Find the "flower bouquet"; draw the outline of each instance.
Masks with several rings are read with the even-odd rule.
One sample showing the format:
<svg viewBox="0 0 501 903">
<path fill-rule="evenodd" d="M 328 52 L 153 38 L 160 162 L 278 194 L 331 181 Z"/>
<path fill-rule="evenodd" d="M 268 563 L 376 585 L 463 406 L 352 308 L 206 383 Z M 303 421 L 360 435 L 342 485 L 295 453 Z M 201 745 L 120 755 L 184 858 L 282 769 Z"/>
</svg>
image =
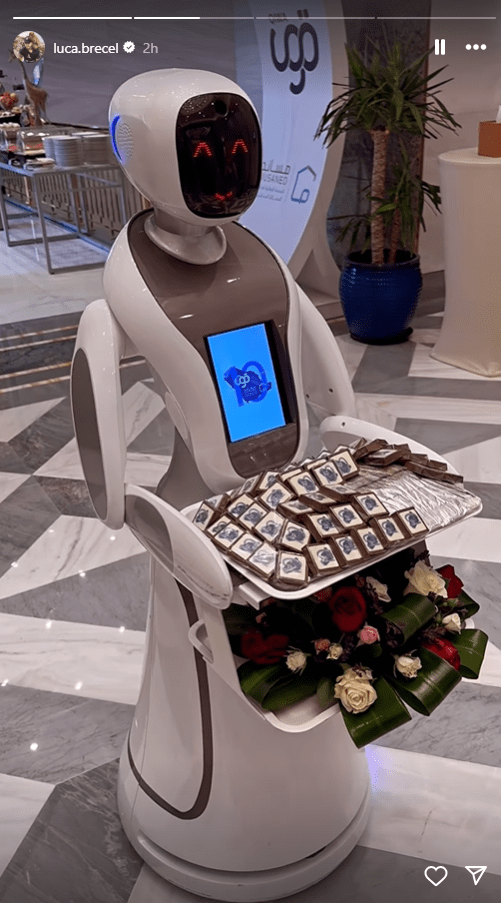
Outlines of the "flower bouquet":
<svg viewBox="0 0 501 903">
<path fill-rule="evenodd" d="M 464 677 L 478 679 L 488 637 L 483 631 L 465 627 L 466 620 L 478 611 L 479 605 L 469 597 L 451 565 L 434 570 L 430 564 L 427 550 L 406 549 L 386 560 L 311 596 L 292 601 L 269 598 L 262 603 L 259 612 L 233 604 L 223 613 L 233 652 L 247 660 L 237 668 L 242 690 L 266 710 L 274 712 L 314 695 L 322 709 L 339 701 L 347 729 L 359 748 L 410 720 L 408 706 L 428 716 Z"/>
</svg>

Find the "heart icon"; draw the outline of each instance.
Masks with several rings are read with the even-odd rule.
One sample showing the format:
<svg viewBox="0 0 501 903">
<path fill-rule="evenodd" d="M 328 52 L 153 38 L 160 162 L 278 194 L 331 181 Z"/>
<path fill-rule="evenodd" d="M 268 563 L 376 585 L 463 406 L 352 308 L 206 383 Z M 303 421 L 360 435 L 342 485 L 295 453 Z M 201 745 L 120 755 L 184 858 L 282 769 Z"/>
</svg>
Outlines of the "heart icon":
<svg viewBox="0 0 501 903">
<path fill-rule="evenodd" d="M 443 866 L 434 867 L 429 865 L 424 872 L 426 879 L 435 886 L 438 886 L 442 881 L 446 879 L 448 875 L 448 870 Z M 436 873 L 443 873 L 441 877 L 437 877 Z M 429 873 L 435 873 L 435 877 L 431 877 Z"/>
</svg>

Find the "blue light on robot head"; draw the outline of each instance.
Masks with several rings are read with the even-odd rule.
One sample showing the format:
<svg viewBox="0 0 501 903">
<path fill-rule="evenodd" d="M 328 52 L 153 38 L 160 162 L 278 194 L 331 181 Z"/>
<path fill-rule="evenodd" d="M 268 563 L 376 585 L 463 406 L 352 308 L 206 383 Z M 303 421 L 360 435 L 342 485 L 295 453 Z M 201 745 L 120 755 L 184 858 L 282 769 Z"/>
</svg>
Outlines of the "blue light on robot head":
<svg viewBox="0 0 501 903">
<path fill-rule="evenodd" d="M 120 115 L 116 115 L 110 124 L 110 132 L 112 144 L 114 152 L 118 159 L 122 162 L 121 158 L 116 142 L 116 130 L 120 119 Z"/>
</svg>

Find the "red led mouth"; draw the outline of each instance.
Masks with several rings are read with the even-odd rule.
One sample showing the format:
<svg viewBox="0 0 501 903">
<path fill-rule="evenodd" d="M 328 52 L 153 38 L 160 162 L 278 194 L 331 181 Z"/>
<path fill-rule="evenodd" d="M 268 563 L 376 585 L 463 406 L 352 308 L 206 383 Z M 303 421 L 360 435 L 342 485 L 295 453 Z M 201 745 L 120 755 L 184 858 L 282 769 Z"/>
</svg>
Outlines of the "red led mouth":
<svg viewBox="0 0 501 903">
<path fill-rule="evenodd" d="M 215 193 L 214 197 L 216 200 L 223 201 L 233 196 L 233 192 L 231 191 L 224 194 Z"/>
</svg>

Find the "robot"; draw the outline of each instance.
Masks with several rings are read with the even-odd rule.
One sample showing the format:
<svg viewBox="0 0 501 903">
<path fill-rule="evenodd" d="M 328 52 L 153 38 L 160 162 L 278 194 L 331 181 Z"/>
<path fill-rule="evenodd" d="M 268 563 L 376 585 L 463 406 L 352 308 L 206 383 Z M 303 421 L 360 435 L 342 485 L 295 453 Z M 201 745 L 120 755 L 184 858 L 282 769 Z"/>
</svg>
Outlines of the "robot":
<svg viewBox="0 0 501 903">
<path fill-rule="evenodd" d="M 104 270 L 104 298 L 93 303 L 82 314 L 72 368 L 71 392 L 75 430 L 85 479 L 98 517 L 116 531 L 126 523 L 151 555 L 151 587 L 142 684 L 131 730 L 120 763 L 118 801 L 124 830 L 141 857 L 170 883 L 214 900 L 265 901 L 296 893 L 325 877 L 349 854 L 365 828 L 369 811 L 369 779 L 365 755 L 352 744 L 338 706 L 312 713 L 301 703 L 279 717 L 263 711 L 242 694 L 221 611 L 232 602 L 260 598 L 255 586 L 237 577 L 211 542 L 182 511 L 196 510 L 202 499 L 240 486 L 249 476 L 303 459 L 308 439 L 308 403 L 324 423 L 324 441 L 333 448 L 337 433 L 399 439 L 397 434 L 355 419 L 354 395 L 340 352 L 327 324 L 271 248 L 237 221 L 258 192 L 261 167 L 260 128 L 253 104 L 237 84 L 217 74 L 196 70 L 168 69 L 139 74 L 119 87 L 110 105 L 110 132 L 116 155 L 130 181 L 151 202 L 152 208 L 135 215 L 118 236 Z M 126 446 L 119 376 L 119 360 L 130 355 L 144 355 L 176 430 L 172 463 L 154 492 L 125 482 Z"/>
</svg>

